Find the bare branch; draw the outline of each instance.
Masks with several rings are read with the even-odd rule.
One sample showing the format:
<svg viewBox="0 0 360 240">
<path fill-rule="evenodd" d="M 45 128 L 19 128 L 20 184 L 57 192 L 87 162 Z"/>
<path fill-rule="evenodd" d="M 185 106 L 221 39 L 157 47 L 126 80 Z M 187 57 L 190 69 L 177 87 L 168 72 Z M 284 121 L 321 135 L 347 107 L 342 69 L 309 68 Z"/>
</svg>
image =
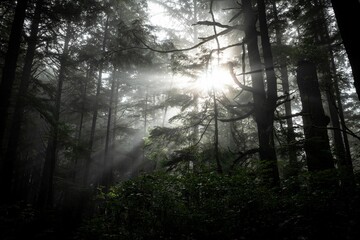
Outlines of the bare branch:
<svg viewBox="0 0 360 240">
<path fill-rule="evenodd" d="M 292 98 L 287 98 L 282 101 L 281 101 L 276 104 L 276 108 L 277 107 L 287 102 L 289 102 L 295 99 L 294 95 Z M 281 99 L 283 97 L 287 97 L 286 94 L 285 96 L 281 96 Z M 280 99 L 280 97 L 277 98 Z"/>
<path fill-rule="evenodd" d="M 248 91 L 252 93 L 255 93 L 256 92 L 255 89 L 254 89 L 243 84 L 238 80 L 234 72 L 233 68 L 233 64 L 231 63 L 228 64 L 230 74 L 232 78 L 237 85 L 244 90 Z"/>
<path fill-rule="evenodd" d="M 231 31 L 231 30 L 227 29 L 215 35 L 204 38 L 200 38 L 202 41 L 199 43 L 188 48 L 176 49 L 164 50 L 156 49 L 150 46 L 146 43 L 139 37 L 134 33 L 133 32 L 134 37 L 142 43 L 145 47 L 146 48 L 140 47 L 136 47 L 139 49 L 147 50 L 146 49 L 156 52 L 161 53 L 169 53 L 178 52 L 189 51 L 195 49 L 212 40 L 217 38 L 218 36 L 223 35 Z M 242 44 L 234 44 L 226 47 L 221 48 L 220 50 L 224 50 L 224 49 L 240 45 Z"/>
<path fill-rule="evenodd" d="M 211 118 L 209 122 L 207 124 L 199 139 L 194 145 L 195 146 L 199 144 L 207 130 L 210 124 L 214 118 Z"/>
<path fill-rule="evenodd" d="M 297 113 L 285 116 L 278 116 L 274 117 L 274 120 L 284 120 L 295 117 L 300 116 L 309 115 L 307 114 L 302 112 L 298 112 L 300 113 Z"/>
<path fill-rule="evenodd" d="M 239 155 L 234 161 L 230 168 L 231 170 L 235 168 L 234 167 L 240 162 L 240 160 L 249 155 L 251 155 L 259 152 L 259 148 L 253 148 L 255 149 L 250 149 L 244 152 L 240 152 L 238 153 Z"/>
<path fill-rule="evenodd" d="M 243 26 L 241 25 L 233 25 L 235 26 L 225 25 L 218 22 L 208 21 L 199 21 L 195 24 L 192 25 L 199 25 L 212 26 L 216 26 L 221 28 L 232 29 L 237 29 L 242 30 L 243 28 Z"/>
<path fill-rule="evenodd" d="M 224 35 L 232 31 L 234 29 L 226 29 L 222 31 L 211 36 L 207 37 L 200 37 L 198 38 L 204 41 L 209 41 L 213 39 L 215 39 L 222 35 Z M 214 26 L 215 28 L 215 25 Z"/>
<path fill-rule="evenodd" d="M 342 132 L 344 132 L 349 135 L 359 140 L 360 140 L 360 137 L 354 133 L 354 132 L 347 128 L 345 129 L 347 130 L 344 130 L 340 128 L 328 127 L 324 127 L 312 125 L 312 127 L 318 128 L 321 129 L 334 130 L 338 130 Z"/>
<path fill-rule="evenodd" d="M 229 119 L 219 119 L 219 121 L 224 122 L 232 122 L 242 120 L 250 116 L 254 113 L 254 109 L 251 109 L 249 112 L 241 116 Z"/>
</svg>

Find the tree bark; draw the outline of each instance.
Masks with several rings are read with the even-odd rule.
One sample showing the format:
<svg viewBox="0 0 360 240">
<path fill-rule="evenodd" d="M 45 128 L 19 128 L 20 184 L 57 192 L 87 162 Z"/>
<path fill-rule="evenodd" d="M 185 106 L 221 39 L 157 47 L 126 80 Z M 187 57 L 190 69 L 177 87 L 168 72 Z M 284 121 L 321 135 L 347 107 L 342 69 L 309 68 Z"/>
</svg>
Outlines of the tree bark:
<svg viewBox="0 0 360 240">
<path fill-rule="evenodd" d="M 116 70 L 114 66 L 113 75 L 112 73 L 111 88 L 110 97 L 108 110 L 108 114 L 106 134 L 105 144 L 104 155 L 104 162 L 103 167 L 102 184 L 106 190 L 108 190 L 112 182 L 113 168 L 112 158 L 109 154 L 109 145 L 113 143 L 111 143 L 110 135 L 112 115 L 113 109 L 114 95 L 116 79 Z M 113 154 L 111 151 L 111 155 Z"/>
<path fill-rule="evenodd" d="M 360 34 L 354 34 L 354 30 L 351 26 L 355 23 L 360 21 L 359 15 L 360 11 L 360 4 L 358 0 L 349 0 L 344 3 L 344 1 L 338 0 L 331 0 L 332 5 L 334 10 L 340 32 L 348 57 L 351 66 L 354 79 L 354 85 L 359 99 L 360 101 L 360 49 L 358 45 L 360 41 Z"/>
<path fill-rule="evenodd" d="M 17 95 L 15 109 L 12 118 L 10 131 L 8 144 L 4 161 L 5 162 L 4 167 L 5 166 L 1 174 L 1 187 L 5 196 L 11 196 L 15 194 L 12 190 L 12 181 L 14 177 L 14 172 L 18 161 L 17 156 L 17 152 L 18 148 L 21 129 L 26 101 L 26 97 L 30 83 L 31 73 L 34 58 L 35 54 L 39 28 L 40 19 L 42 10 L 43 0 L 37 0 L 36 6 L 31 26 L 30 35 L 28 42 L 28 46 L 25 58 L 25 62 L 23 67 L 19 89 Z M 25 196 L 22 196 L 19 200 L 25 200 Z M 19 196 L 24 194 L 17 193 L 18 197 Z M 15 175 L 20 175 L 22 173 L 18 172 L 19 173 Z M 15 188 L 14 191 L 18 192 Z"/>
<path fill-rule="evenodd" d="M 328 133 L 326 128 L 330 121 L 329 117 L 325 115 L 321 99 L 316 69 L 315 65 L 308 61 L 303 60 L 298 62 L 297 73 L 297 81 L 300 93 L 302 105 L 303 120 L 305 139 L 305 150 L 308 169 L 309 171 L 313 172 L 330 169 L 334 169 L 334 163 L 329 143 Z"/>
<path fill-rule="evenodd" d="M 274 83 L 270 80 L 268 88 L 268 94 L 266 94 L 261 61 L 258 44 L 256 24 L 257 18 L 250 0 L 242 0 L 243 5 L 245 24 L 245 31 L 249 60 L 251 71 L 254 104 L 254 115 L 258 130 L 259 150 L 260 159 L 263 163 L 264 176 L 264 180 L 272 186 L 278 186 L 279 182 L 279 175 L 277 165 L 277 160 L 273 138 L 273 133 L 274 107 L 275 107 L 274 100 L 276 96 L 276 86 L 270 85 Z M 264 27 L 260 30 L 264 32 Z"/>
<path fill-rule="evenodd" d="M 267 131 L 266 142 L 269 148 L 269 152 L 271 152 L 272 159 L 269 159 L 269 167 L 271 171 L 271 176 L 275 181 L 273 185 L 279 185 L 279 175 L 277 165 L 277 160 L 274 143 L 273 136 L 273 132 L 274 112 L 276 108 L 277 96 L 277 80 L 275 75 L 274 68 L 273 58 L 270 41 L 269 37 L 268 28 L 266 17 L 266 11 L 265 4 L 264 0 L 257 0 L 260 30 L 261 41 L 264 61 L 265 65 L 266 72 L 267 90 L 267 97 L 266 101 L 268 110 L 268 121 L 266 131 Z"/>
<path fill-rule="evenodd" d="M 4 66 L 2 72 L 2 77 L 0 85 L 0 146 L 2 146 L 8 118 L 8 114 L 10 103 L 11 93 L 13 88 L 13 84 L 15 80 L 15 76 L 17 65 L 17 61 L 20 49 L 23 27 L 28 0 L 17 1 L 14 18 L 12 24 L 11 31 L 8 44 L 7 52 L 5 58 Z"/>
<path fill-rule="evenodd" d="M 57 159 L 58 141 L 59 128 L 60 120 L 61 100 L 63 84 L 66 76 L 67 61 L 69 49 L 69 44 L 71 37 L 71 30 L 70 21 L 67 24 L 67 30 L 64 42 L 64 49 L 60 61 L 60 65 L 57 90 L 55 98 L 55 103 L 53 115 L 54 117 L 54 122 L 52 123 L 52 127 L 49 138 L 46 151 L 45 162 L 43 167 L 41 183 L 39 193 L 38 201 L 37 203 L 39 208 L 47 207 L 51 207 L 53 203 L 53 184 L 56 162 Z"/>
<path fill-rule="evenodd" d="M 95 103 L 93 114 L 92 121 L 90 136 L 88 147 L 88 153 L 85 161 L 83 183 L 84 186 L 88 183 L 88 179 L 90 170 L 91 158 L 94 142 L 96 126 L 97 121 L 98 111 L 99 100 L 101 89 L 102 83 L 103 63 L 103 59 L 102 58 L 100 64 L 99 68 L 99 72 L 96 86 L 96 90 Z M 109 16 L 106 17 L 106 18 L 102 48 L 102 53 L 105 53 L 106 48 L 106 44 L 108 36 L 108 32 Z"/>
<path fill-rule="evenodd" d="M 297 159 L 295 142 L 296 142 L 294 129 L 293 126 L 293 122 L 292 118 L 287 118 L 286 121 L 287 125 L 286 134 L 287 143 L 288 147 L 289 161 L 289 170 L 288 175 L 294 177 L 298 175 L 299 165 Z M 280 73 L 282 86 L 283 94 L 289 96 L 290 91 L 289 82 L 288 72 L 286 60 L 286 56 L 281 53 L 278 57 L 280 68 Z M 282 46 L 282 37 L 283 39 L 281 28 L 280 29 L 278 14 L 275 0 L 272 1 L 272 6 L 274 17 L 275 29 L 276 39 L 276 43 L 278 46 Z M 285 116 L 292 116 L 292 111 L 291 102 L 288 96 L 287 99 L 288 101 L 285 102 Z"/>
<path fill-rule="evenodd" d="M 326 89 L 325 89 L 333 131 L 334 147 L 337 165 L 340 175 L 342 187 L 353 187 L 355 182 L 350 152 L 347 137 L 341 130 L 346 130 L 345 121 L 340 120 L 343 116 L 343 112 L 339 89 L 337 75 L 333 53 L 330 43 L 331 41 L 328 29 L 327 19 L 325 9 L 325 5 L 322 0 L 318 0 L 314 3 L 320 8 L 320 13 L 318 16 L 318 26 L 320 29 L 315 33 L 320 41 L 320 46 L 326 44 L 327 48 L 324 53 L 326 60 L 322 65 L 321 71 L 322 71 L 325 81 Z"/>
</svg>

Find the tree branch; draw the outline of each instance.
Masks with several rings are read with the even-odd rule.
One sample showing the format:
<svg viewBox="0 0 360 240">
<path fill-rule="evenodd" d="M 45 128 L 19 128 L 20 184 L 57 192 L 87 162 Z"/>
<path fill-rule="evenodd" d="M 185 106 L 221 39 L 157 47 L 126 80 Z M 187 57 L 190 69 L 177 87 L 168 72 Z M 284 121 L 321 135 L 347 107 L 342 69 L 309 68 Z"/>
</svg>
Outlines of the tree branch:
<svg viewBox="0 0 360 240">
<path fill-rule="evenodd" d="M 227 29 L 215 35 L 204 38 L 198 38 L 202 40 L 201 42 L 188 48 L 176 49 L 164 50 L 156 49 L 150 46 L 146 43 L 139 37 L 134 33 L 133 34 L 135 38 L 143 44 L 146 48 L 137 47 L 139 48 L 137 49 L 148 49 L 155 52 L 162 53 L 169 53 L 178 52 L 189 51 L 195 49 L 212 40 L 217 38 L 219 36 L 227 33 L 231 31 L 232 30 Z M 235 46 L 242 45 L 240 44 L 232 44 L 234 45 L 230 45 L 227 47 L 221 49 L 224 49 Z"/>
<path fill-rule="evenodd" d="M 232 31 L 232 29 L 226 29 L 222 31 L 213 35 L 206 37 L 199 37 L 199 39 L 205 41 L 209 41 L 213 39 L 215 39 L 220 36 L 223 35 L 224 35 Z M 215 25 L 214 26 L 215 28 Z"/>
<path fill-rule="evenodd" d="M 237 78 L 234 72 L 233 68 L 233 64 L 231 63 L 228 64 L 230 74 L 232 78 L 237 85 L 244 90 L 248 91 L 252 93 L 255 93 L 256 92 L 254 88 L 249 87 L 241 83 Z"/>
<path fill-rule="evenodd" d="M 338 130 L 342 132 L 344 132 L 349 135 L 359 140 L 360 140 L 360 137 L 354 133 L 354 132 L 347 128 L 345 129 L 347 130 L 344 130 L 340 128 L 328 127 L 324 127 L 312 125 L 312 127 L 318 128 L 321 129 L 334 130 Z"/>
<path fill-rule="evenodd" d="M 306 113 L 300 112 L 298 113 L 297 113 L 285 116 L 276 116 L 275 115 L 274 120 L 284 120 L 299 116 L 303 116 L 307 114 Z"/>
<path fill-rule="evenodd" d="M 218 22 L 208 21 L 199 21 L 195 24 L 192 25 L 199 25 L 212 26 L 216 26 L 221 28 L 232 29 L 241 29 L 239 30 L 243 29 L 243 26 L 241 25 L 236 25 L 232 26 L 228 25 L 224 25 Z"/>
<path fill-rule="evenodd" d="M 211 118 L 207 125 L 206 126 L 199 139 L 194 145 L 195 146 L 199 144 L 207 130 L 210 124 L 214 118 Z"/>
<path fill-rule="evenodd" d="M 230 167 L 231 170 L 234 169 L 235 165 L 237 165 L 240 161 L 243 158 L 249 155 L 255 154 L 255 153 L 259 152 L 259 148 L 253 148 L 255 149 L 250 149 L 244 152 L 240 152 L 238 153 L 239 155 L 234 161 L 232 165 Z"/>
<path fill-rule="evenodd" d="M 250 116 L 254 113 L 254 109 L 251 109 L 250 111 L 243 115 L 238 117 L 227 119 L 219 119 L 219 121 L 224 122 L 232 122 L 242 120 Z"/>
</svg>

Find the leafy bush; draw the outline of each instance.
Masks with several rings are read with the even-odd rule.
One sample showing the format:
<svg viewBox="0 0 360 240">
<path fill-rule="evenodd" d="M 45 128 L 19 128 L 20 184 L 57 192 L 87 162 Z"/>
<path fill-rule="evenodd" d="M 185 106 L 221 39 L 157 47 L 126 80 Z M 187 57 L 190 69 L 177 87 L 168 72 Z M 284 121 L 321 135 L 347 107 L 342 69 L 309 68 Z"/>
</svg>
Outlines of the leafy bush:
<svg viewBox="0 0 360 240">
<path fill-rule="evenodd" d="M 358 201 L 353 201 L 359 194 L 354 192 L 351 199 L 340 191 L 310 191 L 307 187 L 297 193 L 276 189 L 269 189 L 259 184 L 254 175 L 248 172 L 239 172 L 232 175 L 219 175 L 215 173 L 190 173 L 183 175 L 173 175 L 162 173 L 141 176 L 135 179 L 124 182 L 113 188 L 107 193 L 101 192 L 99 196 L 99 203 L 98 214 L 83 225 L 78 234 L 78 238 L 83 239 L 174 239 L 317 239 L 325 237 L 329 239 L 353 239 L 358 233 L 356 229 L 359 225 L 356 219 L 360 214 Z"/>
</svg>

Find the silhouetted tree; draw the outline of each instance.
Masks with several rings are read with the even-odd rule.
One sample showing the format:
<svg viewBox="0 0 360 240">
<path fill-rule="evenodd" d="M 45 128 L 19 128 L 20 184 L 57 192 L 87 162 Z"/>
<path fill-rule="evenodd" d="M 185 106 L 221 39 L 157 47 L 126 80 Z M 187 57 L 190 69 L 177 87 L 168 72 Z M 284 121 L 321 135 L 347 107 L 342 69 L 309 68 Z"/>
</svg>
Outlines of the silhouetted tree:
<svg viewBox="0 0 360 240">
<path fill-rule="evenodd" d="M 315 172 L 334 168 L 334 163 L 330 148 L 328 135 L 327 132 L 327 126 L 330 121 L 329 117 L 325 115 L 322 103 L 315 64 L 305 60 L 303 60 L 298 62 L 297 73 L 297 81 L 299 88 L 302 105 L 302 111 L 305 139 L 305 145 L 304 145 L 306 156 L 306 160 L 309 171 Z"/>
<path fill-rule="evenodd" d="M 2 144 L 7 124 L 9 107 L 10 105 L 10 99 L 13 87 L 17 65 L 17 61 L 19 54 L 20 46 L 22 38 L 23 26 L 24 21 L 25 17 L 28 0 L 24 0 L 22 1 L 18 1 L 16 7 L 8 43 L 7 52 L 5 58 L 4 66 L 2 71 L 2 75 L 0 89 L 0 142 Z M 10 164 L 5 162 L 4 164 Z"/>
<path fill-rule="evenodd" d="M 338 0 L 331 0 L 332 5 L 334 10 L 338 25 L 348 57 L 351 66 L 354 79 L 354 85 L 359 99 L 360 101 L 360 51 L 358 45 L 360 38 L 359 34 L 354 34 L 352 30 L 349 26 L 351 26 L 359 19 L 358 15 L 360 11 L 360 4 L 358 0 L 350 0 L 345 3 Z"/>
</svg>

